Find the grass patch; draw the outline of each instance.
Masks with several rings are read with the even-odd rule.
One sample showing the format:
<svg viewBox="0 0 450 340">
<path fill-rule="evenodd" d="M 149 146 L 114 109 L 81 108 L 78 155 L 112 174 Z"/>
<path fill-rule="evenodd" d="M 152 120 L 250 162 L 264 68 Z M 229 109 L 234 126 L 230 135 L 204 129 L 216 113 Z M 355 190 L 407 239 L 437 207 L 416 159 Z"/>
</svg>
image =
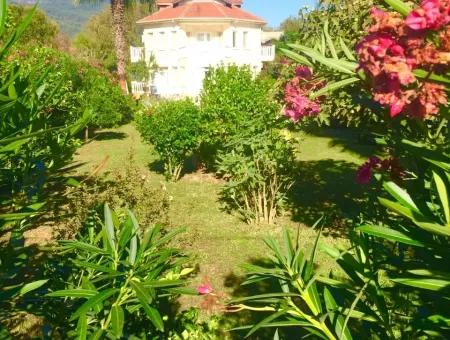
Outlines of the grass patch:
<svg viewBox="0 0 450 340">
<path fill-rule="evenodd" d="M 295 134 L 299 139 L 297 182 L 292 194 L 293 203 L 289 213 L 279 219 L 276 226 L 250 226 L 241 221 L 238 217 L 225 212 L 218 196 L 222 182 L 210 174 L 196 173 L 188 174 L 176 183 L 166 182 L 163 175 L 154 169 L 158 159 L 151 146 L 143 143 L 138 133 L 132 125 L 126 125 L 117 129 L 100 131 L 99 136 L 81 148 L 76 156 L 75 162 L 80 165 L 76 171 L 80 174 L 91 171 L 108 156 L 108 161 L 102 170 L 103 173 L 113 172 L 123 166 L 131 149 L 137 163 L 145 175 L 156 185 L 164 186 L 168 192 L 171 200 L 169 218 L 172 226 L 187 226 L 187 232 L 179 238 L 180 245 L 195 256 L 198 267 L 197 284 L 206 275 L 216 288 L 229 293 L 239 291 L 240 276 L 244 274 L 238 266 L 248 261 L 259 262 L 266 254 L 266 248 L 262 240 L 268 235 L 280 238 L 282 227 L 290 228 L 293 234 L 299 232 L 301 242 L 305 249 L 310 249 L 317 235 L 309 226 L 324 212 L 333 216 L 337 219 L 351 214 L 357 207 L 355 199 L 362 193 L 354 181 L 356 167 L 362 163 L 371 150 L 370 146 L 360 145 L 353 135 L 337 130 L 330 130 L 323 135 Z M 333 232 L 335 227 L 332 220 L 322 241 L 329 243 L 343 243 L 339 231 Z M 319 256 L 321 270 L 329 270 L 334 263 L 325 256 Z M 185 304 L 195 303 L 186 299 Z"/>
</svg>

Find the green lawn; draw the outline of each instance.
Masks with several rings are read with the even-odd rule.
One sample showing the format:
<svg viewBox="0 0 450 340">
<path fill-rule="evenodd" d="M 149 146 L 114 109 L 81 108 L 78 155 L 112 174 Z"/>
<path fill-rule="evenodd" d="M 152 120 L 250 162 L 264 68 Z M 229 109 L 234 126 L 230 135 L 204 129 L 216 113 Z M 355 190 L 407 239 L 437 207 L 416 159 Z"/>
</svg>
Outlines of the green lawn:
<svg viewBox="0 0 450 340">
<path fill-rule="evenodd" d="M 283 227 L 287 227 L 295 233 L 299 231 L 302 244 L 307 251 L 315 240 L 316 232 L 310 228 L 313 222 L 324 213 L 330 216 L 322 241 L 330 243 L 343 242 L 339 236 L 344 231 L 340 221 L 342 216 L 350 216 L 355 210 L 355 201 L 362 189 L 354 183 L 355 170 L 371 152 L 370 148 L 360 146 L 351 134 L 333 130 L 326 131 L 326 135 L 295 135 L 300 139 L 298 157 L 297 181 L 291 197 L 293 202 L 290 212 L 280 218 L 276 226 L 249 226 L 236 217 L 225 212 L 218 198 L 221 182 L 210 174 L 196 173 L 187 174 L 177 183 L 167 183 L 161 173 L 153 170 L 158 159 L 151 146 L 141 142 L 139 134 L 131 124 L 117 129 L 99 132 L 94 140 L 82 147 L 76 157 L 76 162 L 81 165 L 78 169 L 79 173 L 90 172 L 106 157 L 110 157 L 103 171 L 113 171 L 123 166 L 130 151 L 134 153 L 137 162 L 145 174 L 157 185 L 164 185 L 172 199 L 169 216 L 172 226 L 187 226 L 187 231 L 180 239 L 180 244 L 194 255 L 199 271 L 196 282 L 200 282 L 206 275 L 216 287 L 230 293 L 238 287 L 241 271 L 239 265 L 248 261 L 258 262 L 267 252 L 262 239 L 269 234 L 279 238 Z M 323 270 L 329 270 L 332 263 L 326 256 L 320 256 L 320 265 Z"/>
</svg>

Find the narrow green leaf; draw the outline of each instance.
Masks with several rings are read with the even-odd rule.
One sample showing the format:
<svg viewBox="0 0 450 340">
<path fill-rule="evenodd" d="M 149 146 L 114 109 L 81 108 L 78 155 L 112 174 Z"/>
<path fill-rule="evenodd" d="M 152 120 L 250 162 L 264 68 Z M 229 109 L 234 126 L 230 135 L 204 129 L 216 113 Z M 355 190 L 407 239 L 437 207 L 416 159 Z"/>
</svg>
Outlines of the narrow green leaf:
<svg viewBox="0 0 450 340">
<path fill-rule="evenodd" d="M 325 286 L 324 291 L 324 295 L 325 305 L 332 325 L 334 325 L 336 334 L 343 335 L 339 339 L 349 340 L 353 338 L 352 337 L 350 331 L 346 326 L 344 331 L 344 318 L 340 315 L 338 310 L 338 306 L 333 296 L 329 290 Z"/>
<path fill-rule="evenodd" d="M 440 175 L 435 171 L 433 171 L 433 177 L 434 181 L 438 194 L 444 214 L 447 225 L 450 225 L 450 209 L 449 194 L 447 190 L 447 187 L 444 181 Z"/>
<path fill-rule="evenodd" d="M 98 293 L 98 291 L 89 289 L 68 289 L 66 290 L 61 290 L 50 293 L 49 293 L 45 296 L 52 297 L 62 297 L 81 298 L 90 298 L 96 296 Z"/>
<path fill-rule="evenodd" d="M 288 312 L 284 310 L 281 310 L 277 312 L 272 314 L 264 319 L 253 327 L 245 336 L 245 338 L 247 338 L 257 331 L 259 329 L 263 327 L 267 327 L 268 324 L 282 316 Z"/>
<path fill-rule="evenodd" d="M 290 50 L 282 48 L 280 48 L 281 53 L 282 53 L 289 58 L 299 63 L 300 64 L 305 65 L 311 67 L 313 67 L 313 65 L 308 59 L 301 55 Z"/>
<path fill-rule="evenodd" d="M 357 230 L 370 235 L 383 238 L 390 241 L 404 243 L 402 244 L 407 244 L 419 247 L 424 247 L 425 245 L 421 242 L 410 237 L 404 233 L 390 228 L 380 226 L 370 225 L 363 225 L 365 226 L 358 227 Z"/>
<path fill-rule="evenodd" d="M 133 225 L 133 235 L 130 241 L 129 264 L 134 265 L 135 261 L 136 261 L 137 251 L 138 242 L 137 235 L 139 231 L 140 228 L 137 220 L 134 214 L 130 211 L 128 211 L 128 213 L 131 218 Z"/>
<path fill-rule="evenodd" d="M 386 4 L 387 4 L 391 7 L 396 11 L 404 16 L 406 16 L 411 12 L 411 8 L 404 2 L 400 0 L 384 0 Z"/>
<path fill-rule="evenodd" d="M 319 90 L 310 94 L 310 99 L 314 99 L 323 95 L 332 93 L 334 91 L 345 87 L 351 84 L 362 81 L 361 80 L 360 78 L 353 77 L 351 77 L 340 81 L 327 84 L 326 86 Z"/>
<path fill-rule="evenodd" d="M 66 248 L 86 251 L 90 253 L 103 255 L 108 254 L 108 252 L 104 250 L 90 244 L 82 242 L 76 241 L 60 241 L 64 248 Z"/>
<path fill-rule="evenodd" d="M 339 59 L 337 54 L 336 49 L 332 40 L 329 33 L 329 22 L 330 21 L 326 20 L 324 26 L 324 30 L 323 30 L 326 41 L 329 49 L 333 58 L 335 59 Z"/>
<path fill-rule="evenodd" d="M 430 73 L 429 71 L 418 69 L 417 69 L 413 71 L 413 72 L 416 77 L 422 79 L 427 79 L 446 84 L 450 84 L 450 79 L 441 75 L 436 74 L 434 73 Z"/>
<path fill-rule="evenodd" d="M 441 279 L 431 278 L 421 278 L 407 277 L 405 278 L 391 278 L 392 281 L 397 283 L 414 287 L 427 290 L 437 291 L 448 288 L 450 287 L 450 281 Z"/>
<path fill-rule="evenodd" d="M 74 312 L 70 319 L 72 321 L 76 319 L 82 315 L 83 314 L 85 314 L 92 308 L 118 292 L 118 289 L 111 288 L 101 292 L 90 298 Z"/>
<path fill-rule="evenodd" d="M 86 314 L 81 314 L 79 318 L 77 324 L 77 340 L 86 340 L 87 338 L 87 327 L 88 325 L 87 318 Z"/>
<path fill-rule="evenodd" d="M 164 325 L 161 317 L 158 311 L 154 308 L 149 305 L 152 301 L 151 297 L 149 293 L 143 285 L 139 281 L 133 280 L 129 282 L 132 287 L 146 314 L 149 319 L 158 330 L 164 331 Z"/>
<path fill-rule="evenodd" d="M 7 1 L 5 0 L 0 0 L 0 36 L 2 35 L 6 27 L 7 11 Z"/>
<path fill-rule="evenodd" d="M 123 329 L 124 323 L 124 312 L 121 306 L 114 304 L 111 309 L 111 324 L 113 331 L 114 335 L 119 338 L 122 336 Z"/>
<path fill-rule="evenodd" d="M 41 280 L 29 283 L 24 285 L 20 290 L 19 295 L 22 296 L 41 287 L 48 282 L 48 278 L 47 280 Z"/>
<path fill-rule="evenodd" d="M 251 296 L 233 299 L 228 302 L 231 304 L 254 300 L 270 298 L 294 297 L 298 298 L 302 296 L 297 293 L 269 293 L 267 294 L 262 294 Z"/>
<path fill-rule="evenodd" d="M 115 228 L 114 226 L 112 213 L 109 207 L 108 203 L 105 203 L 104 208 L 105 221 L 104 226 L 105 231 L 109 245 L 111 249 L 111 250 L 115 251 L 116 247 L 115 246 Z"/>
<path fill-rule="evenodd" d="M 354 75 L 356 70 L 358 66 L 356 63 L 352 63 L 347 61 L 339 60 L 328 58 L 313 50 L 305 46 L 293 44 L 289 44 L 290 47 L 300 50 L 303 53 L 314 60 L 330 68 L 343 73 Z"/>
<path fill-rule="evenodd" d="M 391 182 L 384 182 L 383 186 L 387 192 L 388 192 L 400 203 L 404 206 L 413 211 L 416 212 L 420 213 L 420 212 L 416 205 L 408 193 L 394 182 L 390 181 Z"/>
<path fill-rule="evenodd" d="M 356 57 L 354 55 L 350 50 L 341 37 L 339 37 L 339 42 L 342 50 L 347 58 L 351 61 L 356 61 Z"/>
</svg>

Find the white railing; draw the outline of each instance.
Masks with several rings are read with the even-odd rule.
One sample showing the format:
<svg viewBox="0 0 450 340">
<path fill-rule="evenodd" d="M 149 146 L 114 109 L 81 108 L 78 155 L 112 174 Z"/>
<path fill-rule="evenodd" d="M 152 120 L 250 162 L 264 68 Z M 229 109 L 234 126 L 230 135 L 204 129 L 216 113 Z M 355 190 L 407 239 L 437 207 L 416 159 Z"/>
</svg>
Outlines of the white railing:
<svg viewBox="0 0 450 340">
<path fill-rule="evenodd" d="M 138 62 L 142 60 L 144 60 L 144 48 L 142 47 L 138 47 L 130 46 L 130 58 L 132 63 Z"/>
<path fill-rule="evenodd" d="M 262 46 L 261 54 L 262 60 L 263 62 L 274 61 L 275 59 L 275 46 L 273 45 L 269 45 L 271 46 Z"/>
<path fill-rule="evenodd" d="M 131 86 L 132 94 L 145 94 L 148 86 L 149 85 L 145 82 L 131 81 Z"/>
</svg>

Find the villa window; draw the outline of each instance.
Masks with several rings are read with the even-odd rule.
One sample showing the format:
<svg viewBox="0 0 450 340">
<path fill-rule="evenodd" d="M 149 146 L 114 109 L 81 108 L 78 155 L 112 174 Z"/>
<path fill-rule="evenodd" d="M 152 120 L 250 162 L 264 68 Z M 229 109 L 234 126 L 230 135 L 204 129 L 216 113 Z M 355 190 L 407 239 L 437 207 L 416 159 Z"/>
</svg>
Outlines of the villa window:
<svg viewBox="0 0 450 340">
<path fill-rule="evenodd" d="M 171 32 L 172 34 L 172 46 L 173 48 L 177 48 L 178 46 L 177 31 L 173 31 Z"/>
<path fill-rule="evenodd" d="M 235 31 L 233 31 L 232 36 L 232 46 L 233 48 L 237 48 L 237 32 Z"/>
<path fill-rule="evenodd" d="M 207 42 L 211 41 L 211 34 L 209 33 L 198 33 L 197 36 L 197 41 L 200 42 Z"/>
<path fill-rule="evenodd" d="M 166 35 L 165 32 L 160 32 L 159 41 L 160 39 L 159 44 L 159 48 L 160 50 L 164 50 L 166 47 L 167 43 L 166 39 Z"/>
<path fill-rule="evenodd" d="M 248 48 L 248 32 L 246 31 L 244 32 L 243 33 L 243 48 L 246 49 Z"/>
</svg>

